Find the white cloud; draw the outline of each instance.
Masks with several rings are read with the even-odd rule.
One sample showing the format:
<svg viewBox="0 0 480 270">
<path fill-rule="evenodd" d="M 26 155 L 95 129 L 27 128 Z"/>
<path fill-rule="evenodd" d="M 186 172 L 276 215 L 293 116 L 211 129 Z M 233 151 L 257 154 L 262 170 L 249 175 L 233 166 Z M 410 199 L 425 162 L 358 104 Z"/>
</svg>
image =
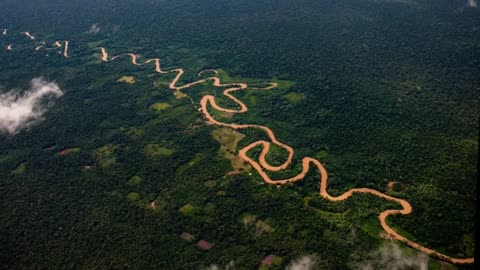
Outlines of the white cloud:
<svg viewBox="0 0 480 270">
<path fill-rule="evenodd" d="M 96 25 L 98 24 L 93 24 L 89 30 L 88 33 L 91 34 L 97 34 L 100 30 L 100 28 Z"/>
<path fill-rule="evenodd" d="M 47 104 L 43 101 L 50 97 L 54 97 L 57 98 L 63 95 L 63 93 L 57 84 L 53 82 L 48 82 L 41 78 L 32 78 L 30 89 L 22 93 L 17 90 L 13 90 L 3 94 L 0 94 L 0 133 L 8 133 L 12 135 L 16 134 L 19 130 L 30 126 L 42 120 L 42 116 L 53 103 Z"/>
<path fill-rule="evenodd" d="M 397 270 L 408 270 L 412 269 L 417 270 L 428 270 L 428 263 L 429 259 L 427 255 L 419 252 L 413 251 L 412 253 L 408 253 L 401 249 L 398 245 L 393 242 L 390 242 L 377 250 L 367 255 L 362 257 L 359 261 L 352 263 L 352 269 L 365 270 L 378 270 L 382 269 Z"/>
<path fill-rule="evenodd" d="M 316 255 L 308 255 L 299 258 L 290 263 L 287 267 L 286 270 L 310 270 L 317 269 L 317 266 L 319 261 Z"/>
<path fill-rule="evenodd" d="M 468 0 L 467 5 L 468 7 L 472 7 L 473 8 L 477 7 L 477 3 L 476 0 Z"/>
</svg>

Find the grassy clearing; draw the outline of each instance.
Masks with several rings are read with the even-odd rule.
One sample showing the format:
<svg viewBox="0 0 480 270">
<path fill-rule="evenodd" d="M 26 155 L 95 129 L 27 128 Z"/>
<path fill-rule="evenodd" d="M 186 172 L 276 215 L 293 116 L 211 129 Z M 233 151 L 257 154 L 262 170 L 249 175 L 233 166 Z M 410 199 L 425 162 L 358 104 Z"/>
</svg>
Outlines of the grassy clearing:
<svg viewBox="0 0 480 270">
<path fill-rule="evenodd" d="M 24 163 L 22 163 L 13 171 L 12 172 L 13 175 L 21 175 L 25 173 L 27 168 L 26 169 L 26 164 Z"/>
<path fill-rule="evenodd" d="M 228 159 L 232 159 L 236 154 L 236 150 L 238 142 L 242 140 L 245 136 L 244 134 L 237 132 L 233 129 L 224 127 L 219 129 L 213 130 L 212 133 L 213 138 L 219 142 L 221 146 L 219 151 L 219 155 L 224 157 Z"/>
<path fill-rule="evenodd" d="M 141 198 L 140 197 L 139 193 L 133 192 L 131 192 L 127 194 L 127 199 L 131 201 L 137 201 Z"/>
<path fill-rule="evenodd" d="M 212 180 L 208 180 L 210 181 L 206 181 L 204 184 L 207 188 L 211 188 L 210 189 L 215 187 L 217 185 L 216 181 Z"/>
<path fill-rule="evenodd" d="M 234 130 L 229 128 L 220 128 L 212 131 L 212 137 L 220 143 L 220 148 L 218 152 L 219 156 L 223 157 L 230 160 L 233 170 L 227 174 L 236 174 L 247 171 L 251 170 L 251 166 L 242 159 L 237 155 L 237 147 L 238 143 L 245 137 L 245 135 Z"/>
<path fill-rule="evenodd" d="M 299 93 L 291 92 L 283 96 L 288 102 L 295 105 L 298 104 L 304 100 L 305 100 L 305 95 L 303 93 Z"/>
<path fill-rule="evenodd" d="M 188 169 L 192 167 L 203 159 L 204 157 L 202 153 L 196 153 L 192 159 L 188 162 L 184 164 L 183 164 L 176 169 L 176 175 L 181 175 Z"/>
<path fill-rule="evenodd" d="M 171 107 L 171 105 L 167 103 L 165 103 L 157 102 L 150 106 L 151 109 L 155 111 L 162 111 L 167 109 Z"/>
<path fill-rule="evenodd" d="M 370 217 L 372 218 L 369 218 L 363 222 L 362 223 L 360 227 L 361 229 L 376 239 L 380 239 L 380 234 L 384 232 L 384 231 L 379 222 L 378 218 L 374 217 Z"/>
<path fill-rule="evenodd" d="M 323 150 L 321 151 L 320 151 L 314 155 L 315 158 L 320 160 L 328 157 L 329 155 L 329 153 Z"/>
<path fill-rule="evenodd" d="M 141 137 L 145 134 L 145 131 L 142 129 L 134 127 L 130 128 L 120 128 L 121 131 L 125 132 L 125 134 L 126 134 L 134 139 L 137 139 Z"/>
<path fill-rule="evenodd" d="M 170 118 L 174 118 L 178 120 L 181 124 L 187 126 L 193 122 L 197 117 L 196 111 L 193 108 L 189 102 L 179 102 L 178 101 L 179 105 L 172 104 L 172 107 L 167 110 L 162 111 L 157 118 L 150 121 L 146 124 L 145 128 L 151 125 L 158 125 L 158 121 L 162 121 Z"/>
<path fill-rule="evenodd" d="M 157 144 L 147 144 L 144 148 L 144 152 L 146 156 L 152 157 L 161 156 L 169 156 L 173 154 L 174 152 L 174 150 L 163 147 L 161 145 Z"/>
<path fill-rule="evenodd" d="M 283 90 L 289 89 L 295 85 L 295 82 L 286 80 L 281 80 L 274 78 L 272 82 L 274 82 L 278 84 L 277 88 Z"/>
<path fill-rule="evenodd" d="M 219 197 L 223 197 L 227 195 L 225 191 L 217 191 L 215 195 Z"/>
<path fill-rule="evenodd" d="M 174 91 L 174 96 L 178 99 L 182 99 L 188 96 L 187 95 L 187 94 L 184 93 L 178 90 L 176 91 Z"/>
<path fill-rule="evenodd" d="M 134 84 L 136 82 L 134 77 L 132 76 L 125 76 L 121 77 L 121 78 L 117 80 L 117 82 L 121 82 L 130 84 Z"/>
<path fill-rule="evenodd" d="M 132 187 L 137 186 L 144 180 L 140 177 L 138 176 L 134 176 L 132 177 L 131 177 L 127 183 L 128 185 Z"/>
<path fill-rule="evenodd" d="M 106 145 L 99 148 L 95 151 L 95 157 L 98 162 L 99 162 L 100 166 L 104 168 L 109 167 L 115 163 L 116 163 L 116 159 L 113 155 L 113 154 L 115 150 L 118 146 L 110 145 Z"/>
<path fill-rule="evenodd" d="M 257 223 L 256 221 L 255 225 L 258 231 L 262 232 L 273 233 L 275 230 L 272 226 L 261 220 L 257 220 Z"/>
<path fill-rule="evenodd" d="M 248 226 L 254 224 L 257 219 L 256 215 L 254 215 L 250 213 L 245 213 L 240 216 L 239 221 L 246 226 Z"/>
<path fill-rule="evenodd" d="M 191 204 L 187 204 L 183 206 L 178 210 L 183 214 L 185 215 L 189 215 L 193 214 L 194 207 Z"/>
</svg>

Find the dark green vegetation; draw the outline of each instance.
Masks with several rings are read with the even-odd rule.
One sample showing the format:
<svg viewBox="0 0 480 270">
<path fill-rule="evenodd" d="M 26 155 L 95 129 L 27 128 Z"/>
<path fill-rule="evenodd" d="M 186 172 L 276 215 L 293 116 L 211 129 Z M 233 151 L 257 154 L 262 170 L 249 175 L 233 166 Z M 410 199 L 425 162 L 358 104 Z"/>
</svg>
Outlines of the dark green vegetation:
<svg viewBox="0 0 480 270">
<path fill-rule="evenodd" d="M 376 248 L 383 241 L 377 236 L 381 229 L 376 218 L 380 210 L 396 206 L 368 195 L 357 195 L 343 203 L 330 203 L 317 197 L 319 177 L 313 170 L 304 182 L 280 188 L 261 185 L 257 175 L 224 176 L 231 168 L 230 161 L 218 155 L 219 144 L 211 135 L 215 127 L 203 125 L 203 119 L 187 98 L 177 100 L 167 88 L 172 75 L 148 77 L 154 66 L 134 68 L 127 57 L 112 63 L 99 63 L 95 42 L 102 41 L 111 54 L 134 51 L 148 57 L 161 57 L 164 68 L 184 67 L 187 71 L 184 81 L 194 80 L 198 71 L 207 68 L 221 68 L 234 78 L 264 78 L 257 82 L 270 82 L 274 78 L 296 82 L 275 90 L 264 91 L 252 90 L 237 94 L 250 108 L 249 113 L 221 119 L 227 122 L 264 124 L 272 128 L 279 139 L 295 148 L 297 162 L 304 156 L 319 157 L 329 171 L 331 193 L 337 195 L 352 187 L 372 187 L 386 192 L 389 180 L 401 181 L 407 188 L 392 191 L 412 204 L 414 211 L 410 216 L 392 218 L 389 222 L 410 239 L 453 256 L 472 256 L 474 233 L 473 220 L 478 139 L 480 14 L 478 9 L 463 8 L 464 1 L 286 1 L 207 0 L 201 1 L 86 0 L 67 1 L 53 0 L 40 2 L 3 0 L 0 11 L 0 28 L 9 28 L 9 36 L 0 36 L 0 82 L 2 89 L 25 88 L 32 77 L 42 76 L 58 82 L 65 94 L 45 116 L 47 121 L 13 137 L 3 135 L 0 139 L 0 259 L 2 268 L 143 269 L 189 269 L 234 261 L 238 269 L 255 269 L 265 256 L 272 254 L 283 258 L 281 269 L 292 259 L 301 255 L 316 253 L 328 262 L 329 269 L 346 269 L 353 258 Z M 71 40 L 71 57 L 66 60 L 59 55 L 35 54 L 28 38 L 13 33 L 27 30 L 40 38 Z M 206 253 L 178 237 L 184 231 L 216 245 Z M 221 91 L 205 84 L 185 91 L 197 102 L 206 93 L 220 95 Z M 266 136 L 252 129 L 240 143 L 240 147 Z M 12 42 L 25 45 L 12 53 L 2 49 Z M 268 160 L 280 162 L 285 154 L 278 149 Z M 123 76 L 135 76 L 135 84 L 115 82 Z M 291 169 L 274 175 L 290 176 L 300 169 L 298 164 Z M 96 22 L 102 31 L 95 35 L 85 33 Z M 76 149 L 63 156 L 58 154 L 63 149 Z M 220 99 L 219 104 L 232 105 L 229 101 Z M 154 199 L 157 203 L 154 211 L 149 205 Z"/>
</svg>

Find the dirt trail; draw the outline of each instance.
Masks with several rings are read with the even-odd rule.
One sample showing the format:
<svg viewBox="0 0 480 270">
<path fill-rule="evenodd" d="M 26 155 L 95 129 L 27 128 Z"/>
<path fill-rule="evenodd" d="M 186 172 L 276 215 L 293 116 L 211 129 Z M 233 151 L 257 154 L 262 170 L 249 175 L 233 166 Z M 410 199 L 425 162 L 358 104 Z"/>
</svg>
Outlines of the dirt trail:
<svg viewBox="0 0 480 270">
<path fill-rule="evenodd" d="M 302 160 L 302 171 L 297 175 L 291 178 L 275 180 L 271 179 L 267 173 L 268 171 L 275 172 L 286 169 L 292 162 L 294 151 L 292 147 L 279 141 L 272 130 L 265 126 L 249 124 L 238 124 L 224 123 L 216 120 L 208 111 L 208 105 L 218 111 L 230 113 L 243 113 L 248 111 L 247 106 L 241 101 L 232 95 L 233 92 L 244 90 L 248 88 L 248 85 L 244 83 L 221 83 L 217 70 L 205 70 L 198 73 L 199 76 L 208 71 L 213 72 L 214 76 L 202 79 L 179 86 L 176 85 L 180 80 L 185 72 L 182 68 L 178 68 L 164 71 L 161 68 L 160 58 L 149 59 L 139 65 L 137 55 L 131 53 L 127 53 L 131 58 L 132 64 L 137 66 L 146 65 L 150 63 L 155 63 L 155 72 L 161 74 L 176 73 L 176 75 L 169 85 L 169 88 L 174 91 L 180 91 L 185 90 L 193 86 L 211 81 L 215 87 L 224 88 L 223 95 L 238 105 L 238 109 L 231 109 L 220 107 L 215 101 L 215 97 L 211 95 L 207 95 L 203 96 L 200 102 L 201 107 L 200 109 L 209 124 L 232 128 L 236 130 L 241 129 L 253 128 L 263 130 L 271 141 L 266 141 L 262 140 L 251 143 L 239 151 L 239 157 L 249 163 L 268 184 L 275 185 L 283 185 L 303 180 L 309 171 L 311 166 L 318 171 L 320 178 L 320 196 L 331 201 L 342 201 L 347 199 L 355 193 L 367 193 L 399 204 L 402 209 L 388 209 L 380 213 L 378 217 L 380 224 L 387 234 L 411 247 L 444 261 L 456 264 L 470 264 L 474 263 L 474 258 L 453 258 L 418 244 L 403 237 L 387 224 L 387 218 L 392 215 L 409 215 L 412 211 L 412 207 L 408 201 L 391 196 L 374 189 L 366 188 L 354 188 L 338 196 L 332 196 L 327 192 L 328 178 L 328 173 L 320 161 L 311 157 L 304 157 Z M 284 149 L 288 152 L 288 156 L 283 164 L 276 166 L 270 165 L 266 160 L 270 147 L 272 143 Z M 257 162 L 248 156 L 248 152 L 252 149 L 258 147 L 262 148 Z M 100 47 L 102 56 L 101 60 L 105 62 L 109 61 L 109 56 L 105 48 Z M 269 87 L 261 88 L 254 88 L 261 90 L 269 90 L 277 87 L 278 83 L 270 83 Z M 64 57 L 68 57 L 68 41 L 65 41 Z M 110 59 L 111 60 L 118 58 L 120 54 Z M 6 48 L 11 50 L 12 43 Z M 56 42 L 57 47 L 62 44 Z M 23 32 L 28 36 L 28 32 Z"/>
</svg>

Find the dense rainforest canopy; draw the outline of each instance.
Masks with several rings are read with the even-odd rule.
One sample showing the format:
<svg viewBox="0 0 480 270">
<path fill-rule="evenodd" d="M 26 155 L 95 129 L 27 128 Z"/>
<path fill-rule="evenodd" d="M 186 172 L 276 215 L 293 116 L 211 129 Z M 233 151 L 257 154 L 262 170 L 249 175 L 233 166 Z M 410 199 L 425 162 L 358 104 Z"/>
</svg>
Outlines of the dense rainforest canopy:
<svg viewBox="0 0 480 270">
<path fill-rule="evenodd" d="M 278 187 L 266 184 L 252 167 L 239 165 L 237 173 L 231 173 L 238 150 L 257 140 L 269 139 L 257 129 L 235 131 L 207 124 L 197 105 L 205 94 L 215 95 L 222 107 L 236 106 L 210 83 L 199 84 L 175 96 L 169 88 L 174 74 L 156 75 L 153 65 L 133 66 L 128 57 L 102 63 L 99 47 L 106 47 L 111 55 L 133 52 L 145 58 L 160 58 L 165 69 L 184 68 L 183 84 L 208 76 L 198 72 L 214 68 L 225 82 L 247 82 L 260 87 L 275 81 L 279 87 L 266 91 L 251 88 L 234 94 L 250 109 L 244 114 L 212 113 L 224 122 L 265 125 L 274 130 L 278 139 L 296 149 L 292 167 L 272 174 L 272 178 L 292 177 L 301 171 L 301 159 L 306 156 L 320 159 L 329 173 L 329 192 L 336 196 L 352 188 L 369 187 L 408 201 L 414 210 L 410 215 L 390 217 L 387 222 L 402 235 L 422 245 L 456 258 L 473 257 L 479 123 L 480 10 L 473 1 L 429 0 L 255 0 L 70 0 L 2 0 L 0 4 L 0 29 L 8 29 L 7 35 L 0 35 L 0 94 L 16 89 L 28 89 L 31 79 L 39 77 L 56 82 L 63 92 L 36 123 L 13 134 L 0 133 L 0 269 L 203 269 L 216 265 L 224 268 L 234 264 L 236 269 L 283 269 L 303 257 L 315 262 L 318 269 L 360 269 L 369 265 L 382 267 L 381 250 L 400 249 L 412 263 L 425 263 L 432 269 L 474 269 L 470 266 L 453 266 L 432 258 L 417 258 L 414 250 L 396 241 L 393 248 L 383 235 L 377 216 L 382 210 L 399 208 L 393 203 L 371 195 L 357 194 L 342 202 L 331 202 L 318 195 L 320 176 L 312 169 L 303 181 Z M 39 41 L 69 40 L 69 58 L 62 57 L 61 50 L 35 49 Z M 280 165 L 288 154 L 275 147 L 266 158 L 273 164 Z M 35 36 L 35 42 L 22 34 L 25 30 Z M 250 154 L 258 159 L 259 148 Z"/>
</svg>

